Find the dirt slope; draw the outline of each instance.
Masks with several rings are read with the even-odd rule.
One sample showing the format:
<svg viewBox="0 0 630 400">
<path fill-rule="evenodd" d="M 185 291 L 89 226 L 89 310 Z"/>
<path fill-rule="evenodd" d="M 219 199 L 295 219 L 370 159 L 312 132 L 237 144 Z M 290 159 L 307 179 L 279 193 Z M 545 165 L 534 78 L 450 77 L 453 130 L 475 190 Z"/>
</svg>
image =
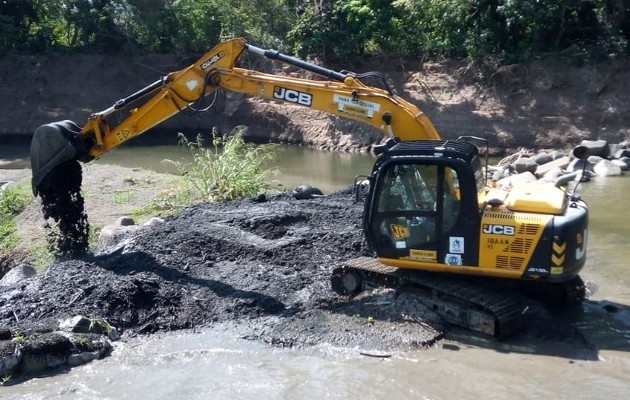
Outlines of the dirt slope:
<svg viewBox="0 0 630 400">
<path fill-rule="evenodd" d="M 461 135 L 473 135 L 490 138 L 494 147 L 503 148 L 533 147 L 549 148 L 572 147 L 583 138 L 596 139 L 600 138 L 615 142 L 630 138 L 630 116 L 623 111 L 630 107 L 630 69 L 628 60 L 613 58 L 598 65 L 576 66 L 562 59 L 543 59 L 524 65 L 507 66 L 480 79 L 481 72 L 463 61 L 436 62 L 377 57 L 351 66 L 340 66 L 335 69 L 349 69 L 361 72 L 376 70 L 385 74 L 399 94 L 415 103 L 428 114 L 444 138 L 455 138 Z M 132 56 L 76 55 L 72 56 L 7 56 L 0 59 L 0 95 L 3 100 L 0 110 L 0 135 L 30 135 L 38 125 L 57 120 L 70 119 L 82 124 L 92 112 L 103 110 L 119 99 L 157 80 L 167 72 L 181 68 L 191 61 L 175 56 L 136 55 Z M 381 140 L 381 134 L 371 128 L 300 107 L 254 99 L 231 93 L 221 93 L 211 112 L 189 116 L 179 115 L 162 124 L 161 128 L 174 132 L 181 131 L 191 134 L 209 131 L 214 125 L 227 132 L 237 125 L 250 126 L 249 134 L 256 139 L 308 144 L 315 147 L 339 150 L 368 150 L 370 145 Z M 281 67 L 259 62 L 262 69 L 282 73 Z"/>
</svg>

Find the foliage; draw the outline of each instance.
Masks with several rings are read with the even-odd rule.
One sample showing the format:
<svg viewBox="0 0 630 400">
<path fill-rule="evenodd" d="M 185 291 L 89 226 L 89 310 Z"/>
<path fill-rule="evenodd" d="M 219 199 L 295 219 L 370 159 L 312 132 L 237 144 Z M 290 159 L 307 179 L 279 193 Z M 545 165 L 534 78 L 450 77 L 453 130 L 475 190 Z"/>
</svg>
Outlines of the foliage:
<svg viewBox="0 0 630 400">
<path fill-rule="evenodd" d="M 180 133 L 180 143 L 191 152 L 192 161 L 181 161 L 165 160 L 170 164 L 174 165 L 183 176 L 185 181 L 188 185 L 185 191 L 189 196 L 189 203 L 197 200 L 208 201 L 226 201 L 256 195 L 273 189 L 274 185 L 266 180 L 273 170 L 264 168 L 265 163 L 271 161 L 274 156 L 274 145 L 257 145 L 245 142 L 243 135 L 245 131 L 245 127 L 240 126 L 235 128 L 229 136 L 223 137 L 214 135 L 211 148 L 204 147 L 203 141 L 199 135 L 194 143 L 189 141 Z"/>
<path fill-rule="evenodd" d="M 97 332 L 101 331 L 103 333 L 107 336 L 110 337 L 113 331 L 113 329 L 109 322 L 105 318 L 101 317 L 92 317 L 88 319 L 90 322 L 88 329 L 91 332 Z"/>
<path fill-rule="evenodd" d="M 0 4 L 0 52 L 30 52 L 63 51 L 200 53 L 206 51 L 217 42 L 233 37 L 242 37 L 254 44 L 296 53 L 301 56 L 338 57 L 350 58 L 363 55 L 394 52 L 407 56 L 438 55 L 465 57 L 480 60 L 487 55 L 500 56 L 507 62 L 525 60 L 540 52 L 576 52 L 595 56 L 630 51 L 630 0 L 282 0 L 254 0 L 246 2 L 238 0 L 2 0 Z"/>
<path fill-rule="evenodd" d="M 0 252 L 5 253 L 16 245 L 17 238 L 13 235 L 16 228 L 15 223 L 15 219 L 28 205 L 32 198 L 28 189 L 28 185 L 14 185 L 6 188 L 0 192 Z"/>
</svg>

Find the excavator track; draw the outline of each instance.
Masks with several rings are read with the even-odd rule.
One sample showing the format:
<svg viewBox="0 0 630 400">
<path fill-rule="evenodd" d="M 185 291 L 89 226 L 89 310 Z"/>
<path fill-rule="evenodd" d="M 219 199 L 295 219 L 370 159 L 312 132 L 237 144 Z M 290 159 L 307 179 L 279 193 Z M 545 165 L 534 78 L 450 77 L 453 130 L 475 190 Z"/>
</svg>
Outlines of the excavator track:
<svg viewBox="0 0 630 400">
<path fill-rule="evenodd" d="M 420 300 L 443 318 L 447 322 L 500 339 L 506 338 L 520 329 L 524 307 L 510 297 L 484 287 L 423 271 L 406 270 L 384 265 L 374 258 L 362 257 L 341 263 L 332 273 L 331 282 L 334 291 L 343 295 L 354 295 L 367 288 L 383 286 L 396 288 L 403 287 L 420 291 Z"/>
</svg>

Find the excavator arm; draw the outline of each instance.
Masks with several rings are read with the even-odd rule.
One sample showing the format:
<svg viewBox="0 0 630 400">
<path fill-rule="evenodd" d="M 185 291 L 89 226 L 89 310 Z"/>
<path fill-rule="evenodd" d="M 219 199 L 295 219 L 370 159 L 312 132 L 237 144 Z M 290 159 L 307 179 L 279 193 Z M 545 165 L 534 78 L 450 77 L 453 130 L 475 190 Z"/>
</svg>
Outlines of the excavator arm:
<svg viewBox="0 0 630 400">
<path fill-rule="evenodd" d="M 31 145 L 32 186 L 35 196 L 47 176 L 55 167 L 73 159 L 86 162 L 99 157 L 127 141 L 143 133 L 176 114 L 189 108 L 220 88 L 257 97 L 299 105 L 365 123 L 381 130 L 384 135 L 404 141 L 424 139 L 441 139 L 428 117 L 415 105 L 395 95 L 385 84 L 385 89 L 362 84 L 361 77 L 379 74 L 371 73 L 361 75 L 345 72 L 338 72 L 271 50 L 266 50 L 247 44 L 243 39 L 237 38 L 220 43 L 189 67 L 170 73 L 129 96 L 119 100 L 105 110 L 92 114 L 85 125 L 80 127 L 70 121 L 56 122 L 40 126 L 35 132 Z M 283 62 L 322 76 L 329 80 L 314 80 L 281 76 L 235 67 L 238 60 L 245 51 Z M 124 119 L 119 123 L 113 125 L 112 120 L 119 121 L 122 114 Z"/>
</svg>

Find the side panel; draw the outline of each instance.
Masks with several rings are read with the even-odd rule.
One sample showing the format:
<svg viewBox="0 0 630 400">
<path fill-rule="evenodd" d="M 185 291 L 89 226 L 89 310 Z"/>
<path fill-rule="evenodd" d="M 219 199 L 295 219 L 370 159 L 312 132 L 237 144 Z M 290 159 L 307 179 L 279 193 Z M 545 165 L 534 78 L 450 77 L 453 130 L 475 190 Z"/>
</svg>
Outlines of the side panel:
<svg viewBox="0 0 630 400">
<path fill-rule="evenodd" d="M 480 238 L 479 245 L 479 267 L 494 268 L 498 270 L 507 270 L 523 274 L 532 261 L 535 251 L 539 259 L 550 259 L 551 246 L 541 243 L 544 230 L 553 223 L 553 216 L 540 214 L 514 212 L 504 209 L 496 211 L 487 211 L 483 216 L 479 234 Z M 546 264 L 540 266 L 540 273 L 548 271 L 550 265 Z"/>
</svg>

